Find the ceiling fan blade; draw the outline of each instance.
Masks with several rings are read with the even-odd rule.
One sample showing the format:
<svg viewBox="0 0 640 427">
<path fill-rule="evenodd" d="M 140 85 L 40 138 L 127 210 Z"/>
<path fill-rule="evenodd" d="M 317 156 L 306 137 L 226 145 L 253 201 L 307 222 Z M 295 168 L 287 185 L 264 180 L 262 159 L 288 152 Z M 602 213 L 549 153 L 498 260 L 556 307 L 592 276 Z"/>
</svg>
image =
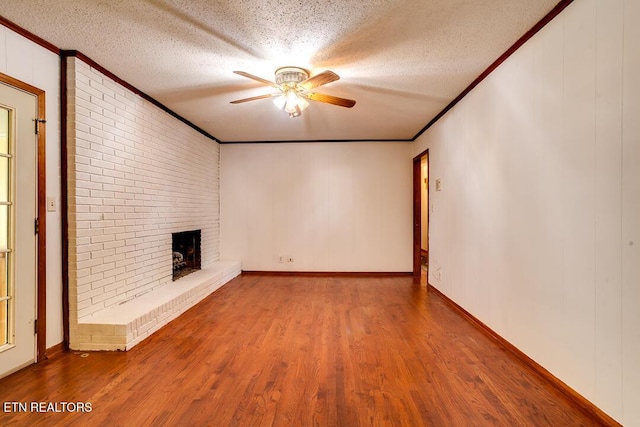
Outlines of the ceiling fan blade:
<svg viewBox="0 0 640 427">
<path fill-rule="evenodd" d="M 303 95 L 305 97 L 311 100 L 316 101 L 327 103 L 344 107 L 349 108 L 353 107 L 357 102 L 354 100 L 324 94 L 316 93 L 308 93 Z"/>
<path fill-rule="evenodd" d="M 308 90 L 330 83 L 334 81 L 339 80 L 340 77 L 335 73 L 328 70 L 321 73 L 311 77 L 299 83 L 299 86 L 307 90 Z"/>
<path fill-rule="evenodd" d="M 247 102 L 256 100 L 269 98 L 281 95 L 279 94 L 264 94 L 266 95 L 261 95 L 253 97 L 241 99 L 233 101 L 230 101 L 230 103 L 235 104 Z"/>
<path fill-rule="evenodd" d="M 275 83 L 257 76 L 241 71 L 233 71 L 234 73 L 253 80 L 263 83 L 263 84 L 277 88 L 278 87 Z"/>
</svg>

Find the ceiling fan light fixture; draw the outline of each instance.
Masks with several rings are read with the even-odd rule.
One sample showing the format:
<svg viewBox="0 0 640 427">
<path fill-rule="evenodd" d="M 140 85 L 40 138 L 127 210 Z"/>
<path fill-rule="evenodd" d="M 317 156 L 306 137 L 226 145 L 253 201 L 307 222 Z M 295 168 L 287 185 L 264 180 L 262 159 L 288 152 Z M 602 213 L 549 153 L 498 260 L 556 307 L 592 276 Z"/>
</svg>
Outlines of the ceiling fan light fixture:
<svg viewBox="0 0 640 427">
<path fill-rule="evenodd" d="M 283 110 L 288 113 L 290 118 L 296 117 L 300 116 L 305 109 L 309 106 L 309 102 L 297 93 L 294 89 L 288 88 L 283 94 L 278 96 L 273 99 L 273 103 L 275 104 L 277 108 Z"/>
<path fill-rule="evenodd" d="M 282 95 L 275 98 L 274 103 L 278 108 L 283 109 L 288 113 L 290 118 L 299 117 L 305 109 L 309 106 L 309 102 L 305 99 L 293 88 L 286 86 Z"/>
<path fill-rule="evenodd" d="M 298 105 L 301 109 L 303 111 L 309 106 L 309 102 L 304 98 L 300 96 L 298 96 Z"/>
<path fill-rule="evenodd" d="M 283 94 L 280 95 L 275 97 L 274 96 L 273 102 L 276 106 L 277 108 L 281 110 L 285 107 L 287 100 Z"/>
<path fill-rule="evenodd" d="M 296 95 L 294 98 L 287 99 L 284 109 L 289 115 L 290 118 L 297 117 L 301 115 L 303 110 L 304 110 L 308 107 L 309 103 L 305 100 L 301 98 Z"/>
<path fill-rule="evenodd" d="M 339 79 L 337 73 L 327 70 L 311 77 L 309 71 L 303 68 L 289 66 L 278 68 L 275 73 L 275 83 L 269 81 L 257 76 L 241 71 L 234 71 L 234 73 L 277 89 L 279 93 L 268 94 L 231 101 L 232 105 L 260 99 L 272 98 L 275 105 L 289 114 L 290 118 L 299 117 L 309 104 L 308 100 L 316 101 L 350 108 L 354 106 L 357 101 L 309 91 Z"/>
<path fill-rule="evenodd" d="M 305 80 L 309 78 L 309 71 L 300 67 L 287 66 L 278 68 L 275 72 L 275 78 L 276 84 L 280 86 L 287 85 L 292 87 Z"/>
<path fill-rule="evenodd" d="M 296 105 L 294 111 L 289 113 L 289 118 L 293 118 L 298 117 L 302 114 L 302 112 L 299 106 Z"/>
</svg>

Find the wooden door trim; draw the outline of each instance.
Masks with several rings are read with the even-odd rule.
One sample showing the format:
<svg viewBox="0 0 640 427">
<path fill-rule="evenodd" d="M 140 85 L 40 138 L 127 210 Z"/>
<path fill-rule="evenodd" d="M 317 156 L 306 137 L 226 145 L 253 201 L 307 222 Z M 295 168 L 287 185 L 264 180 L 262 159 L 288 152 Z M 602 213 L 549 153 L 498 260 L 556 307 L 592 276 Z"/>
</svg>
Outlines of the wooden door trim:
<svg viewBox="0 0 640 427">
<path fill-rule="evenodd" d="M 422 212 L 421 205 L 421 159 L 427 154 L 427 165 L 429 161 L 428 154 L 429 150 L 428 149 L 413 158 L 413 247 L 412 251 L 413 257 L 413 273 L 414 277 L 420 277 L 421 273 L 421 253 L 422 249 L 421 244 L 421 230 L 422 232 L 421 221 Z M 427 242 L 427 254 L 430 254 L 429 243 L 429 239 Z"/>
<path fill-rule="evenodd" d="M 63 346 L 64 350 L 69 350 L 69 345 L 69 279 L 68 268 L 69 264 L 68 225 L 68 160 L 67 156 L 68 138 L 68 114 L 67 110 L 68 104 L 67 84 L 68 58 L 61 54 L 60 61 L 60 156 L 61 178 L 61 198 L 60 202 L 61 212 L 61 254 L 62 264 L 61 268 L 62 276 L 62 313 L 63 335 Z"/>
<path fill-rule="evenodd" d="M 36 96 L 38 112 L 39 126 L 39 131 L 37 135 L 37 210 L 38 222 L 37 249 L 37 270 L 36 299 L 37 333 L 36 348 L 37 354 L 36 361 L 46 360 L 46 212 L 46 114 L 45 91 L 0 72 L 0 82 Z"/>
</svg>

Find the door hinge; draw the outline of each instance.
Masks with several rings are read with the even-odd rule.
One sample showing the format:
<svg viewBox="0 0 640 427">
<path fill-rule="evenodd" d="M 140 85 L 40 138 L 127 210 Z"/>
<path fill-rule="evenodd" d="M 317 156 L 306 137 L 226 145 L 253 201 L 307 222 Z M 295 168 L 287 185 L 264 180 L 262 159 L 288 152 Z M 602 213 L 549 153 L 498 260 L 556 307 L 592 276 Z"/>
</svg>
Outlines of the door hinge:
<svg viewBox="0 0 640 427">
<path fill-rule="evenodd" d="M 35 118 L 37 119 L 33 119 L 35 123 L 35 134 L 38 135 L 39 133 L 39 124 L 42 123 L 46 123 L 46 120 L 41 120 L 43 119 Z"/>
<path fill-rule="evenodd" d="M 37 335 L 38 331 L 38 321 L 36 318 L 34 321 L 34 335 Z"/>
<path fill-rule="evenodd" d="M 38 234 L 39 232 L 39 219 L 37 218 L 35 218 L 34 223 L 34 234 Z"/>
</svg>

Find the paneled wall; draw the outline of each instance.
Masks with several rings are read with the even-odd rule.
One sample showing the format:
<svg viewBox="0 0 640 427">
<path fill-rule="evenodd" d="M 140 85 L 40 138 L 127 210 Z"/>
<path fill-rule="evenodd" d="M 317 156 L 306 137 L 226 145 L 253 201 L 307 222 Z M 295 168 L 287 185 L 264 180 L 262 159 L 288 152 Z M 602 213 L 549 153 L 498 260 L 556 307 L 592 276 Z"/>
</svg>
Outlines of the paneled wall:
<svg viewBox="0 0 640 427">
<path fill-rule="evenodd" d="M 47 212 L 46 254 L 47 284 L 46 306 L 47 318 L 47 329 L 46 346 L 51 347 L 63 342 L 62 307 L 62 285 L 60 191 L 60 140 L 59 59 L 58 55 L 32 42 L 0 24 L 0 72 L 39 88 L 45 90 L 46 110 L 46 196 L 55 199 L 57 210 Z"/>
<path fill-rule="evenodd" d="M 435 179 L 442 179 L 442 192 L 430 192 L 430 283 L 624 425 L 640 426 L 640 174 L 640 3 L 629 0 L 580 0 L 573 3 L 495 71 L 419 139 L 412 149 L 414 156 L 429 147 L 431 189 L 435 189 Z"/>
<path fill-rule="evenodd" d="M 69 276 L 71 339 L 73 344 L 74 320 L 140 295 L 172 280 L 171 232 L 202 229 L 202 265 L 207 265 L 219 259 L 219 145 L 207 138 L 76 58 L 68 58 L 69 113 L 68 119 L 69 147 Z"/>
<path fill-rule="evenodd" d="M 408 158 L 410 148 L 407 143 L 283 143 L 279 144 L 226 144 L 221 146 L 221 241 L 223 258 L 242 260 L 243 270 L 287 271 L 390 272 L 411 272 L 412 224 L 411 162 Z"/>
</svg>

